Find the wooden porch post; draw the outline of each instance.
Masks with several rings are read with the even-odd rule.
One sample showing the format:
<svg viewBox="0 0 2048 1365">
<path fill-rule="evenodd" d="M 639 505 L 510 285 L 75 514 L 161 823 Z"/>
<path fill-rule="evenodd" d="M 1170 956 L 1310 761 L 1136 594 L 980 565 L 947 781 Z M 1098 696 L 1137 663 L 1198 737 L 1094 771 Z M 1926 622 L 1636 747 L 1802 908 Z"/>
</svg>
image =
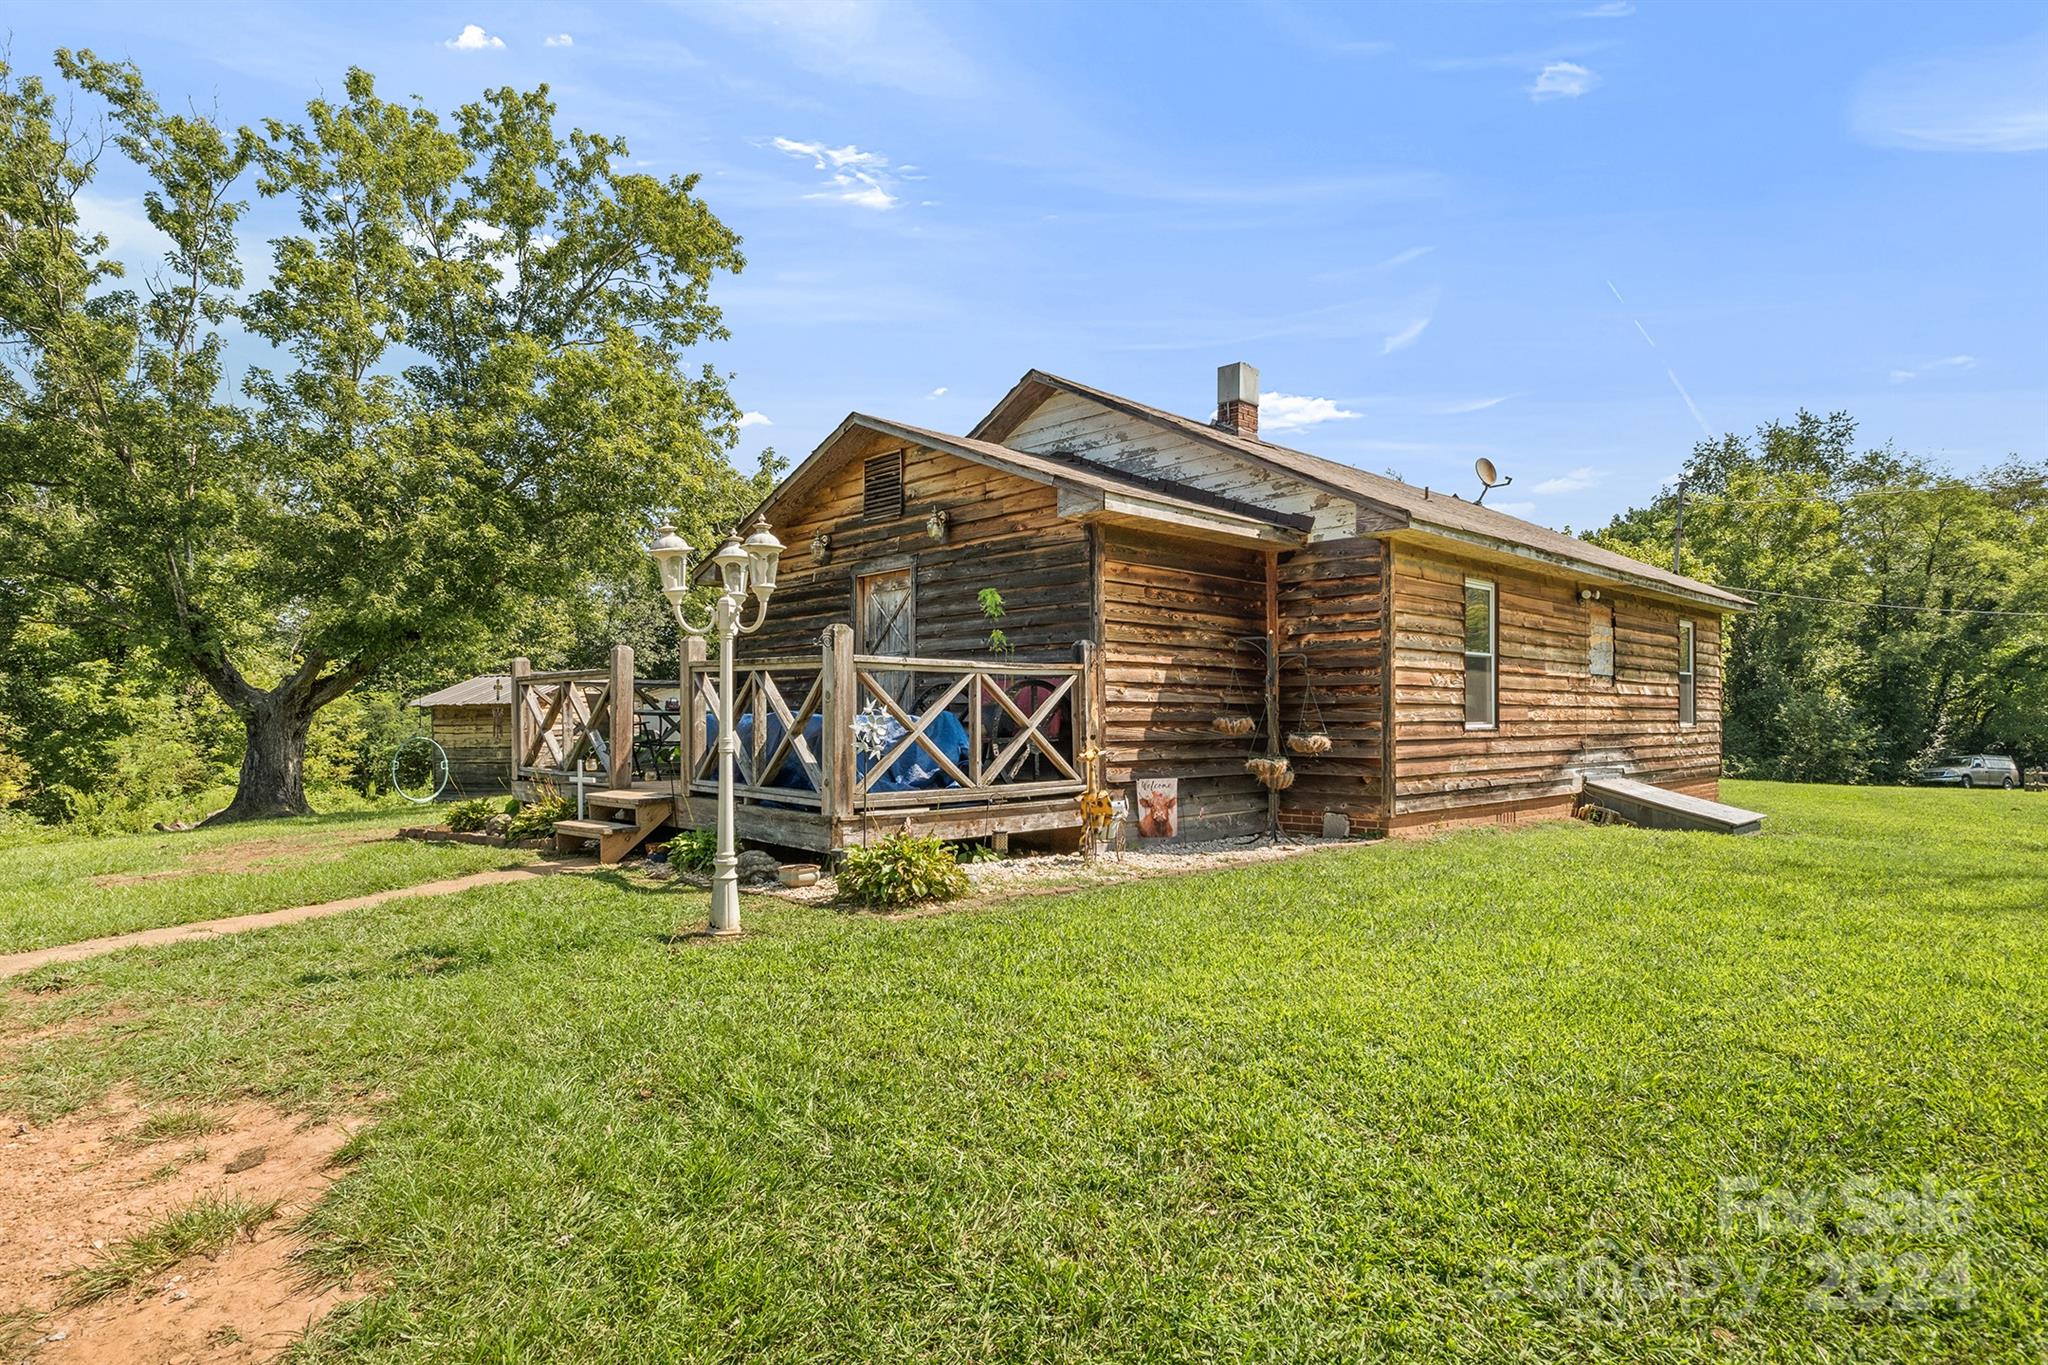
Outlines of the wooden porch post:
<svg viewBox="0 0 2048 1365">
<path fill-rule="evenodd" d="M 530 660 L 525 657 L 511 659 L 509 696 L 512 710 L 510 765 L 510 789 L 516 796 L 520 779 L 520 768 L 528 740 L 530 722 L 525 697 L 526 680 L 531 672 Z"/>
<path fill-rule="evenodd" d="M 820 810 L 829 841 L 836 839 L 836 823 L 853 815 L 857 766 L 853 750 L 851 727 L 855 716 L 859 685 L 854 663 L 854 637 L 851 625 L 836 623 L 826 628 L 822 652 L 819 714 L 821 718 L 820 769 Z"/>
<path fill-rule="evenodd" d="M 1101 753 L 1105 728 L 1103 680 L 1098 644 L 1086 640 L 1075 643 L 1075 658 L 1083 668 L 1074 690 L 1075 729 L 1079 747 L 1076 751 L 1077 760 L 1081 751 L 1092 748 L 1102 755 L 1098 760 L 1101 785 L 1107 789 L 1107 755 Z M 1080 774 L 1085 785 L 1093 786 L 1098 774 L 1083 767 Z"/>
<path fill-rule="evenodd" d="M 609 731 L 607 738 L 610 762 L 606 785 L 614 789 L 631 789 L 634 779 L 634 760 L 633 749 L 635 725 L 634 713 L 636 682 L 634 667 L 634 652 L 631 646 L 620 644 L 613 647 L 610 654 L 609 682 L 610 694 Z"/>
</svg>

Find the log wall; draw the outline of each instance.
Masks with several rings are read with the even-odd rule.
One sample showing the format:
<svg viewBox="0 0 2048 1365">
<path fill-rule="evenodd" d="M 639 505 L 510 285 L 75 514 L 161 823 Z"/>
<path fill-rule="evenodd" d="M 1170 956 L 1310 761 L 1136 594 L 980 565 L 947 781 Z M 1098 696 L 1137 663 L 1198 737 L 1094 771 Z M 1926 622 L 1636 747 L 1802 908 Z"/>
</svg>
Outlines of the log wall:
<svg viewBox="0 0 2048 1365">
<path fill-rule="evenodd" d="M 1591 610 L 1571 578 L 1505 568 L 1401 544 L 1392 555 L 1394 767 L 1392 827 L 1507 821 L 1569 814 L 1580 774 L 1590 771 L 1616 772 L 1658 785 L 1710 797 L 1717 795 L 1720 760 L 1720 618 L 1638 598 L 1601 585 L 1602 602 L 1615 608 L 1614 678 L 1592 677 L 1589 662 Z M 1466 576 L 1492 580 L 1498 587 L 1499 724 L 1494 730 L 1467 730 L 1464 720 L 1463 587 Z M 1679 726 L 1677 623 L 1681 617 L 1695 621 L 1697 725 Z"/>
<path fill-rule="evenodd" d="M 1326 811 L 1346 815 L 1353 833 L 1379 827 L 1383 812 L 1385 598 L 1387 553 L 1385 543 L 1373 537 L 1320 542 L 1279 559 L 1279 613 L 1281 628 L 1281 713 L 1283 734 L 1313 729 L 1319 711 L 1321 727 L 1333 740 L 1329 753 L 1310 756 L 1289 753 L 1297 779 L 1281 796 L 1281 827 L 1291 833 L 1321 835 Z"/>
<path fill-rule="evenodd" d="M 509 702 L 490 705 L 429 707 L 430 733 L 447 754 L 450 773 L 449 795 L 465 796 L 501 794 L 510 790 L 512 757 L 511 712 Z"/>
<path fill-rule="evenodd" d="M 1136 778 L 1178 778 L 1181 839 L 1201 839 L 1261 831 L 1267 824 L 1267 792 L 1242 766 L 1250 755 L 1264 752 L 1264 655 L 1240 642 L 1265 630 L 1265 554 L 1211 543 L 1164 538 L 1115 526 L 1099 531 L 1101 646 L 1106 706 L 1105 741 L 1107 780 L 1130 796 Z M 1251 716 L 1260 722 L 1258 733 L 1237 737 L 1218 734 L 1210 722 L 1224 713 Z M 1137 839 L 1134 804 L 1129 836 L 1133 846 L 1160 842 Z"/>
<path fill-rule="evenodd" d="M 865 457 L 904 447 L 900 441 L 878 440 L 831 475 L 776 532 L 787 548 L 766 626 L 742 644 L 740 658 L 816 651 L 826 625 L 855 622 L 854 579 L 860 572 L 907 560 L 914 573 L 915 653 L 944 658 L 987 658 L 990 627 L 976 600 L 982 587 L 1000 590 L 1008 612 L 1000 624 L 1019 656 L 1071 660 L 1074 643 L 1091 637 L 1091 564 L 1086 528 L 1057 514 L 1055 489 L 938 452 L 912 447 L 905 452 L 903 515 L 885 520 L 866 521 L 861 508 Z M 927 533 L 927 518 L 936 509 L 948 514 L 947 538 L 937 542 Z M 810 543 L 819 530 L 831 537 L 828 559 L 820 565 Z"/>
</svg>

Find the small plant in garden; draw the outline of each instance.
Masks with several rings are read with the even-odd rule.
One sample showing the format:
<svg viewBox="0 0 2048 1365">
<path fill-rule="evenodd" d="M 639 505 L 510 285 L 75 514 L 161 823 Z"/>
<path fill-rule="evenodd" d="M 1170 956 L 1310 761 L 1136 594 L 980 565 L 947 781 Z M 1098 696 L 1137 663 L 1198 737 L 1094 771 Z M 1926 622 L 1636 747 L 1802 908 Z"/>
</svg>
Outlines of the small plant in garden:
<svg viewBox="0 0 2048 1365">
<path fill-rule="evenodd" d="M 671 866 L 680 870 L 698 872 L 711 870 L 716 850 L 716 833 L 710 830 L 692 830 L 677 834 L 666 846 Z"/>
<path fill-rule="evenodd" d="M 508 838 L 514 840 L 546 837 L 552 834 L 555 822 L 570 818 L 573 809 L 567 799 L 556 793 L 546 792 L 523 805 L 511 816 L 505 832 Z"/>
<path fill-rule="evenodd" d="M 497 804 L 487 799 L 479 798 L 455 803 L 447 808 L 446 823 L 451 832 L 479 832 L 487 829 L 491 820 L 500 813 Z"/>
<path fill-rule="evenodd" d="M 968 891 L 968 879 L 948 846 L 938 838 L 913 836 L 907 833 L 896 833 L 868 847 L 849 848 L 837 878 L 838 886 L 852 901 L 864 907 L 884 909 L 959 898 Z"/>
<path fill-rule="evenodd" d="M 955 844 L 953 848 L 956 860 L 964 864 L 975 864 L 1002 861 L 1005 855 L 987 842 L 968 841 Z"/>
<path fill-rule="evenodd" d="M 989 587 L 978 590 L 977 601 L 980 609 L 991 626 L 988 641 L 989 650 L 996 655 L 1006 657 L 1014 653 L 1014 647 L 1003 630 L 996 624 L 1007 614 L 1004 600 L 998 588 Z"/>
</svg>

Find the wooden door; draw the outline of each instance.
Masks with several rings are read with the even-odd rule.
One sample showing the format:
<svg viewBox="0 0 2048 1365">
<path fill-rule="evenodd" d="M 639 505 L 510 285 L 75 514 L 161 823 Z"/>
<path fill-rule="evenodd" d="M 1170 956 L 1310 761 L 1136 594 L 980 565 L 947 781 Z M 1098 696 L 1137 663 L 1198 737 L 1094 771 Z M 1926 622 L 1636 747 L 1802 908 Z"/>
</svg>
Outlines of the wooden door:
<svg viewBox="0 0 2048 1365">
<path fill-rule="evenodd" d="M 905 567 L 863 573 L 856 577 L 856 634 L 860 654 L 907 657 L 913 654 L 915 636 L 913 571 Z M 913 680 L 911 673 L 892 671 L 878 678 L 900 705 L 906 705 L 911 695 Z"/>
</svg>

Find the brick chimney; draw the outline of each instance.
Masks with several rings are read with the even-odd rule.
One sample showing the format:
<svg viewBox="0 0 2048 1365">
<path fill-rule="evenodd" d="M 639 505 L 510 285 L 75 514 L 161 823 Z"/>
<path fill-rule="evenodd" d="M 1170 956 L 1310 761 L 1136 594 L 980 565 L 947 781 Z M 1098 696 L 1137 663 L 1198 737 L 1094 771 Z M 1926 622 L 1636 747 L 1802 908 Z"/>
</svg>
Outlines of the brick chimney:
<svg viewBox="0 0 2048 1365">
<path fill-rule="evenodd" d="M 1244 437 L 1256 438 L 1258 433 L 1258 370 L 1248 363 L 1238 362 L 1219 367 L 1217 374 L 1217 410 L 1214 425 Z"/>
</svg>

